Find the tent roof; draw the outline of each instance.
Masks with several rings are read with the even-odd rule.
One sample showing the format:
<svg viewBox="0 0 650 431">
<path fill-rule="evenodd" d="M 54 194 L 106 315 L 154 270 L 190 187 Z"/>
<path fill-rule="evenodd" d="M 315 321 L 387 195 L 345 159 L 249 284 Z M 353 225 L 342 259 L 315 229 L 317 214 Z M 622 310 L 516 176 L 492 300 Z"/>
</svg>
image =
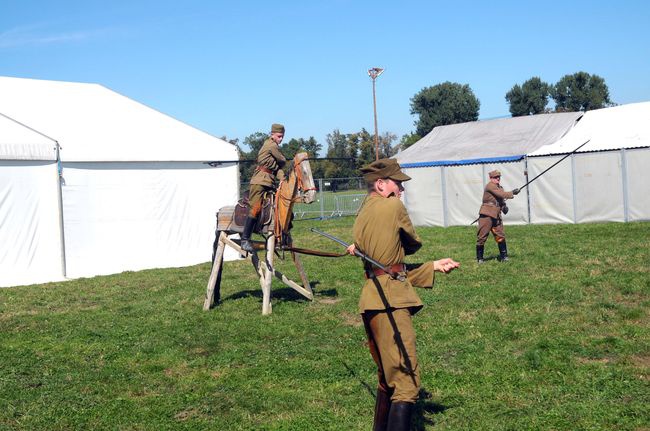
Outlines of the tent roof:
<svg viewBox="0 0 650 431">
<path fill-rule="evenodd" d="M 40 133 L 56 140 L 61 146 L 60 156 L 62 161 L 207 161 L 224 159 L 229 160 L 238 159 L 235 146 L 97 84 L 77 83 L 4 77 L 0 77 L 0 114 L 17 121 Z M 5 138 L 0 136 L 0 143 L 6 152 L 12 149 L 19 152 L 14 145 L 4 147 Z M 11 154 L 3 158 L 15 158 Z"/>
<path fill-rule="evenodd" d="M 543 146 L 557 141 L 578 121 L 583 114 L 578 112 L 542 114 L 537 115 L 479 121 L 436 127 L 427 135 L 410 147 L 395 156 L 403 167 L 410 167 L 463 164 L 516 160 Z"/>
<path fill-rule="evenodd" d="M 0 160 L 48 160 L 52 161 L 56 160 L 56 146 L 54 141 L 46 137 L 24 125 L 10 118 L 0 114 Z"/>
<path fill-rule="evenodd" d="M 595 110 L 586 112 L 582 118 L 573 129 L 558 141 L 537 149 L 528 155 L 532 156 L 569 153 L 573 151 L 586 141 L 591 140 L 579 152 L 599 151 L 626 148 L 650 147 L 650 102 L 642 102 Z"/>
</svg>

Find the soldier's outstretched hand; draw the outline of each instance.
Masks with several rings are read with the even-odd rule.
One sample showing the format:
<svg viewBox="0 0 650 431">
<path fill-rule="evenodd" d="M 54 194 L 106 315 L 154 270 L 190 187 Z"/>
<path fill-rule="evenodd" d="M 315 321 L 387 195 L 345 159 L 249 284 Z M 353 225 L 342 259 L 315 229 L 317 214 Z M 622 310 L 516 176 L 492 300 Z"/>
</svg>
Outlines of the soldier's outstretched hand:
<svg viewBox="0 0 650 431">
<path fill-rule="evenodd" d="M 455 261 L 450 258 L 445 258 L 438 260 L 434 261 L 434 271 L 445 273 L 448 273 L 455 269 L 460 267 L 460 263 Z"/>
</svg>

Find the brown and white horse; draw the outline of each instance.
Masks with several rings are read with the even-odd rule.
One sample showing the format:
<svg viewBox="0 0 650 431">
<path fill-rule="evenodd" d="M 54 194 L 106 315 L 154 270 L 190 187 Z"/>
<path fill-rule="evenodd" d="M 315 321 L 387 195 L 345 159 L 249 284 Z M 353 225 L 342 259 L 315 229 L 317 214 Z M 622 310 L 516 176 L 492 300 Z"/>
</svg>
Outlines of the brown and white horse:
<svg viewBox="0 0 650 431">
<path fill-rule="evenodd" d="M 208 310 L 220 301 L 220 288 L 223 265 L 223 257 L 225 246 L 229 246 L 237 251 L 241 256 L 251 260 L 259 276 L 263 295 L 262 314 L 271 314 L 270 290 L 273 275 L 309 299 L 313 299 L 313 293 L 299 257 L 291 250 L 292 258 L 302 279 L 302 287 L 288 278 L 274 268 L 274 252 L 279 248 L 292 245 L 290 233 L 293 216 L 292 208 L 295 202 L 312 203 L 317 195 L 307 153 L 297 153 L 293 160 L 293 166 L 285 180 L 280 183 L 274 198 L 270 199 L 259 218 L 255 231 L 265 237 L 265 243 L 255 242 L 256 247 L 265 251 L 264 264 L 261 264 L 257 253 L 248 253 L 242 250 L 238 242 L 231 239 L 229 235 L 243 232 L 243 225 L 248 211 L 246 199 L 236 205 L 224 207 L 217 212 L 217 221 L 216 236 L 213 249 L 213 264 L 211 274 L 208 282 L 203 310 Z"/>
</svg>

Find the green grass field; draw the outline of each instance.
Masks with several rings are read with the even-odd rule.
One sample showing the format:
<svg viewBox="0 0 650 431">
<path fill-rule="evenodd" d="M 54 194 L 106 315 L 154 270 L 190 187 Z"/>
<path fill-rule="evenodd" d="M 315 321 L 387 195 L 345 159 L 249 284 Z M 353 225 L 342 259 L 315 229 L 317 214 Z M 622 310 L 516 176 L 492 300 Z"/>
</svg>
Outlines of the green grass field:
<svg viewBox="0 0 650 431">
<path fill-rule="evenodd" d="M 369 430 L 371 426 L 376 377 L 357 310 L 358 293 L 363 279 L 359 261 L 351 257 L 332 259 L 307 256 L 302 259 L 315 291 L 315 301 L 308 301 L 278 281 L 274 281 L 272 316 L 261 316 L 261 292 L 256 275 L 247 261 L 227 262 L 224 268 L 221 305 L 207 313 L 201 309 L 211 265 L 130 273 L 35 286 L 0 289 L 0 430 Z M 461 261 L 462 268 L 447 276 L 439 275 L 434 289 L 418 291 L 426 306 L 415 318 L 423 388 L 430 394 L 417 402 L 414 430 L 650 430 L 650 223 L 576 225 L 506 226 L 511 259 L 507 264 L 491 260 L 480 266 L 474 262 L 474 227 L 418 228 L 425 245 L 412 262 L 449 256 Z M 334 243 L 308 232 L 312 225 L 350 241 L 352 217 L 333 220 L 296 222 L 293 234 L 297 246 L 340 251 Z M 279 268 L 294 280 L 298 279 L 288 256 Z M 485 246 L 487 257 L 497 256 L 493 240 Z"/>
</svg>

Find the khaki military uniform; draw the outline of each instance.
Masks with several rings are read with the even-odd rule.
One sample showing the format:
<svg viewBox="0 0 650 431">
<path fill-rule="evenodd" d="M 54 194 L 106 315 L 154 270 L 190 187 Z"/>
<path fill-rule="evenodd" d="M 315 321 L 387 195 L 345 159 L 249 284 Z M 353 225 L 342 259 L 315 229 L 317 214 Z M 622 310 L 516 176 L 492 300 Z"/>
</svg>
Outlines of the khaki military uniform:
<svg viewBox="0 0 650 431">
<path fill-rule="evenodd" d="M 408 265 L 405 272 L 402 267 L 402 274 L 406 273 L 407 277 L 405 281 L 399 281 L 386 274 L 375 276 L 391 308 L 387 309 L 372 278 L 368 278 L 362 288 L 359 305 L 368 338 L 371 354 L 378 367 L 379 389 L 389 394 L 392 401 L 414 403 L 418 398 L 420 379 L 416 350 L 415 335 L 411 318 L 424 306 L 413 286 L 431 288 L 435 277 L 433 261 L 420 265 Z M 353 228 L 354 241 L 358 249 L 383 265 L 388 267 L 404 263 L 405 256 L 415 253 L 423 244 L 414 229 L 405 207 L 397 197 L 383 197 L 379 195 L 371 194 L 366 199 L 358 215 Z M 394 339 L 395 333 L 390 320 L 389 311 L 397 326 L 409 360 L 403 357 L 403 351 Z M 409 361 L 413 373 L 405 372 Z M 372 272 L 372 268 L 366 268 L 367 278 Z"/>
<path fill-rule="evenodd" d="M 286 163 L 286 159 L 275 142 L 271 138 L 267 138 L 258 153 L 257 162 L 257 167 L 250 182 L 249 199 L 250 206 L 249 211 L 249 216 L 255 218 L 257 217 L 262 207 L 263 201 L 269 194 L 273 193 L 276 184 L 276 178 L 280 181 L 284 179 L 284 173 L 282 169 Z"/>
<path fill-rule="evenodd" d="M 501 216 L 502 209 L 505 205 L 505 200 L 514 198 L 513 192 L 507 192 L 499 185 L 489 182 L 485 187 L 482 200 L 482 204 L 479 211 L 478 229 L 477 236 L 477 245 L 484 245 L 491 231 L 498 244 L 506 239 Z"/>
</svg>

